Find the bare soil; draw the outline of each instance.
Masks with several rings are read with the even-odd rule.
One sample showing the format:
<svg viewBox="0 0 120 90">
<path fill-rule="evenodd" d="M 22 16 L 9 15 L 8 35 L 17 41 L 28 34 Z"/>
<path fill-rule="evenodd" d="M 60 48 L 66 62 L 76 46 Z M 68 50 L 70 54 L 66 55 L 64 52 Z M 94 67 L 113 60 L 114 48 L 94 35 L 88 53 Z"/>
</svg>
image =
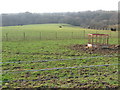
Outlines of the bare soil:
<svg viewBox="0 0 120 90">
<path fill-rule="evenodd" d="M 79 52 L 91 54 L 102 54 L 106 55 L 110 54 L 108 55 L 113 54 L 118 54 L 118 53 L 120 50 L 120 45 L 109 45 L 109 48 L 103 48 L 99 47 L 95 48 L 88 48 L 87 45 L 75 44 L 77 45 L 73 45 L 69 46 L 70 49 L 75 50 Z"/>
</svg>

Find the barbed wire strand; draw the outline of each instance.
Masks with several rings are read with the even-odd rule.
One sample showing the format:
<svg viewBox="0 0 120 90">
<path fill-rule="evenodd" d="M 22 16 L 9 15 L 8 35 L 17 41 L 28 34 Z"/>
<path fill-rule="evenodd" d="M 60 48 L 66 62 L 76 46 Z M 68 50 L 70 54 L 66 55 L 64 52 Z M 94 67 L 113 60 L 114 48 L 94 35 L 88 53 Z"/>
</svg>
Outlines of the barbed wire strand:
<svg viewBox="0 0 120 90">
<path fill-rule="evenodd" d="M 23 61 L 11 62 L 0 62 L 0 64 L 9 63 L 21 63 L 30 62 L 28 63 L 35 62 L 44 62 L 53 61 L 57 61 L 70 60 L 82 59 L 91 58 L 104 57 L 113 57 L 115 55 L 105 55 L 103 56 L 95 56 L 89 57 L 77 58 L 64 59 L 57 59 L 47 60 L 43 60 L 31 61 Z M 116 54 L 116 56 L 117 56 L 117 55 Z"/>
<path fill-rule="evenodd" d="M 14 70 L 16 71 L 12 70 L 3 70 L 2 73 L 7 73 L 5 72 L 14 73 L 26 72 L 30 71 L 29 72 L 39 71 L 43 71 L 54 70 L 67 69 L 80 68 L 85 68 L 96 67 L 107 66 L 116 65 L 120 65 L 120 64 L 107 64 L 103 65 L 92 65 L 88 66 L 74 67 L 67 67 L 53 68 L 48 68 L 42 69 L 38 69 L 34 70 L 36 69 L 26 70 Z M 0 72 L 0 74 L 1 74 L 1 73 Z"/>
</svg>

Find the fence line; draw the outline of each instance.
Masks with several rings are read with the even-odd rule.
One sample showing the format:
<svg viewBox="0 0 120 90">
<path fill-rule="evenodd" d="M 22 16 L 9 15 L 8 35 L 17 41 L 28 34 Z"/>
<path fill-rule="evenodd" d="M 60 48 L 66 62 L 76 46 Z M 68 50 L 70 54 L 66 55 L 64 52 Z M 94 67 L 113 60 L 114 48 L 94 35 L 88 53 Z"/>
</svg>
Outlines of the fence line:
<svg viewBox="0 0 120 90">
<path fill-rule="evenodd" d="M 30 61 L 22 61 L 10 62 L 0 62 L 0 64 L 9 63 L 22 63 L 29 62 L 27 63 L 36 62 L 44 62 L 55 61 L 59 61 L 70 60 L 83 59 L 91 58 L 104 57 L 114 57 L 115 56 L 115 57 L 119 55 L 103 55 L 105 56 L 95 56 L 89 57 L 77 58 L 64 59 L 58 59 L 46 60 L 42 60 Z"/>
<path fill-rule="evenodd" d="M 87 68 L 96 67 L 107 66 L 116 65 L 120 65 L 120 64 L 107 64 L 103 65 L 92 65 L 88 66 L 74 67 L 65 67 L 55 68 L 51 68 L 39 69 L 35 69 L 37 70 L 33 69 L 27 70 L 29 69 L 25 70 L 3 70 L 3 73 L 9 72 L 10 73 L 15 73 L 28 72 L 29 71 L 30 72 L 39 71 L 43 71 L 54 70 L 67 69 L 80 68 Z"/>
<path fill-rule="evenodd" d="M 52 32 L 37 32 L 31 33 L 33 32 L 29 33 L 31 32 L 23 32 L 9 33 L 3 33 L 2 37 L 3 41 L 9 41 L 24 40 L 29 40 L 34 39 L 32 40 L 36 39 L 41 40 L 46 40 L 47 38 L 47 40 L 62 39 L 78 39 L 76 38 L 81 39 L 86 39 L 87 38 L 87 34 L 90 33 L 95 33 L 93 32 L 100 33 L 102 32 L 100 31 L 96 31 L 98 32 L 94 31 L 94 32 L 90 31 L 86 30 L 88 31 L 85 30 L 83 30 L 79 32 L 58 32 L 60 31 Z M 106 31 L 102 33 L 106 34 L 105 33 L 110 35 L 110 38 L 114 37 L 119 38 L 115 35 L 111 35 L 113 34 L 111 32 L 113 31 Z M 32 36 L 33 34 L 33 38 Z"/>
</svg>

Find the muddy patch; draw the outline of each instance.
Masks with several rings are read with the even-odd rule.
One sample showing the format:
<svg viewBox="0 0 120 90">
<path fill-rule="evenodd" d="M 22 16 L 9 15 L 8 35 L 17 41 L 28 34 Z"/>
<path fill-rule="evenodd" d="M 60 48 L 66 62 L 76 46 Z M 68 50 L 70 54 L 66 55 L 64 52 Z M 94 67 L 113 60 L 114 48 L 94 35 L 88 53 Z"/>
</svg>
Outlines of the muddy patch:
<svg viewBox="0 0 120 90">
<path fill-rule="evenodd" d="M 72 45 L 67 47 L 73 50 L 75 50 L 82 53 L 95 54 L 102 54 L 107 55 L 110 54 L 108 55 L 113 54 L 118 54 L 118 53 L 120 50 L 120 45 L 109 45 L 109 48 L 103 48 L 99 47 L 95 48 L 88 48 L 87 45 L 75 44 L 77 45 Z"/>
</svg>

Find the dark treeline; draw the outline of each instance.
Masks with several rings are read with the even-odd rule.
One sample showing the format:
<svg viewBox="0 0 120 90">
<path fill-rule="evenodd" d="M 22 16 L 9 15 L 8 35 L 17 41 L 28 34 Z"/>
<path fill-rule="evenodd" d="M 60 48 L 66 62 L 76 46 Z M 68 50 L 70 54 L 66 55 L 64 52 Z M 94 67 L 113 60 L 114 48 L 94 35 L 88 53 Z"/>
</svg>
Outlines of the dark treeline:
<svg viewBox="0 0 120 90">
<path fill-rule="evenodd" d="M 32 24 L 38 24 L 55 23 L 64 23 L 74 25 L 76 26 L 97 28 L 106 28 L 110 25 L 117 25 L 118 16 L 118 12 L 116 11 L 105 11 L 99 10 L 97 11 L 90 11 L 78 12 L 74 12 L 58 13 L 33 13 L 27 12 L 23 13 L 11 14 L 2 14 L 2 25 L 5 26 L 23 25 Z"/>
</svg>

